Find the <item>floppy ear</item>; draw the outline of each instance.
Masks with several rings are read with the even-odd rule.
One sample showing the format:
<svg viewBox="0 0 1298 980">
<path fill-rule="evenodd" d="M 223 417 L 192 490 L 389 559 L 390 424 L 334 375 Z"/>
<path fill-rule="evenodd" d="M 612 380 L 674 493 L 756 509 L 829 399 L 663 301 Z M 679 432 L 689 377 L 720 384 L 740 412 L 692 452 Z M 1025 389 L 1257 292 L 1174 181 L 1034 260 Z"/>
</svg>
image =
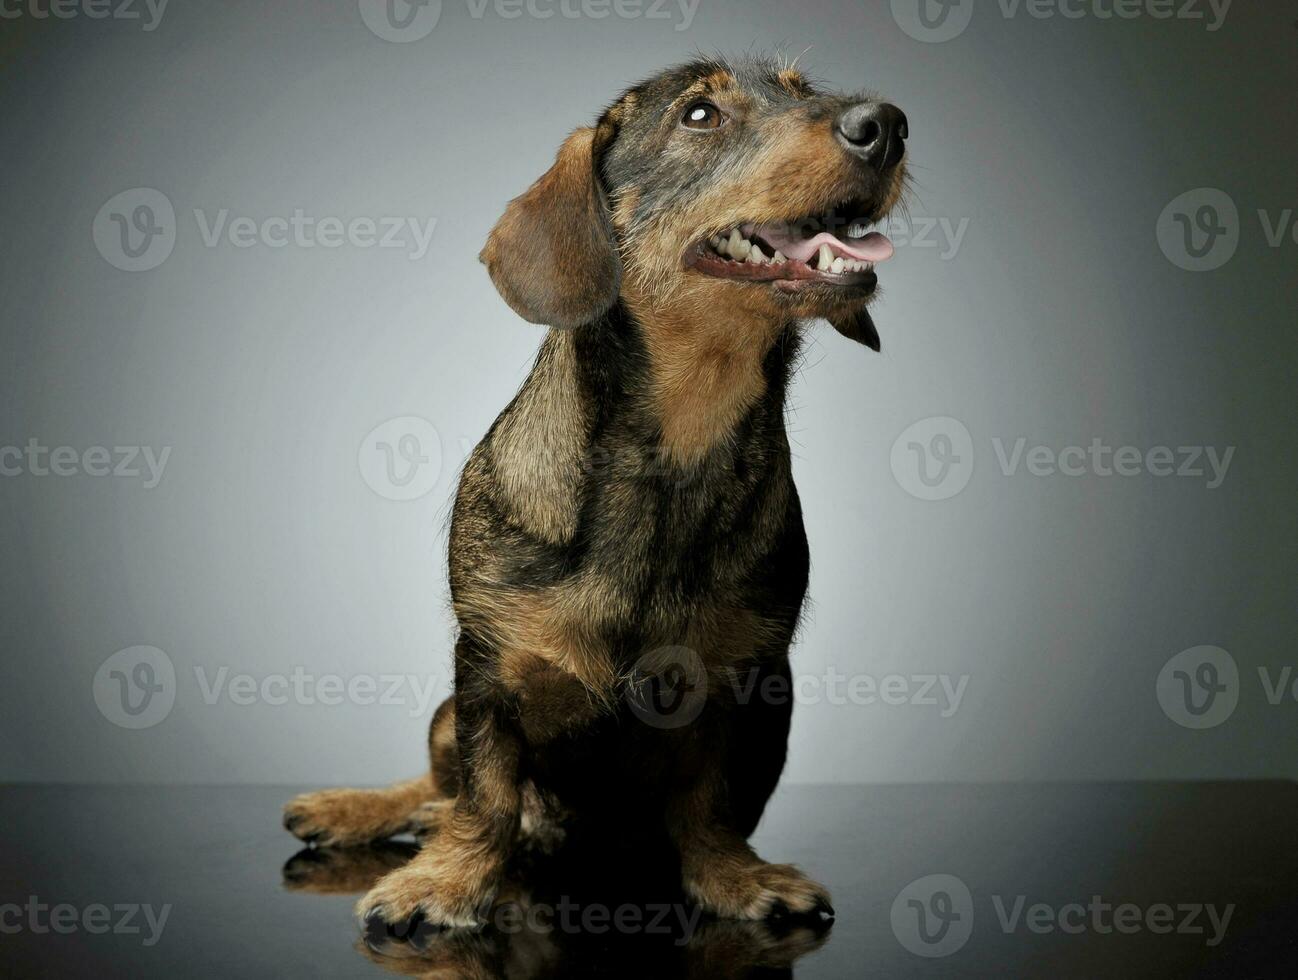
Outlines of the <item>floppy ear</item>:
<svg viewBox="0 0 1298 980">
<path fill-rule="evenodd" d="M 621 267 L 598 174 L 599 158 L 616 130 L 612 123 L 605 121 L 597 127 L 574 130 L 561 147 L 553 166 L 522 195 L 512 200 L 493 229 L 479 257 L 486 266 L 499 293 L 518 314 L 530 322 L 568 328 L 593 320 L 613 305 L 620 291 Z"/>
<path fill-rule="evenodd" d="M 877 352 L 881 350 L 881 340 L 870 314 L 863 308 L 855 313 L 833 317 L 830 322 L 834 329 L 844 336 L 868 347 Z"/>
</svg>

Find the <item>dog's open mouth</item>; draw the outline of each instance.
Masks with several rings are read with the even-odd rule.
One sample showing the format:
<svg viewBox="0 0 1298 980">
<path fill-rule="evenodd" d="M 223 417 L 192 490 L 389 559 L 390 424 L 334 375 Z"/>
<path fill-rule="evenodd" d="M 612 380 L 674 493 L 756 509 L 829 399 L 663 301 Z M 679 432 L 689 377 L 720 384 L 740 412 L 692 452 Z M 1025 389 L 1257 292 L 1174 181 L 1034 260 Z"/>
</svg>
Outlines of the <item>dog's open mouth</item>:
<svg viewBox="0 0 1298 980">
<path fill-rule="evenodd" d="M 804 217 L 790 222 L 748 223 L 736 226 L 697 242 L 688 253 L 686 263 L 701 272 L 716 277 L 755 281 L 768 281 L 788 289 L 818 281 L 833 285 L 872 288 L 876 282 L 874 265 L 891 257 L 895 249 L 885 234 L 871 228 L 869 218 L 843 219 L 834 211 L 824 215 Z M 864 208 L 846 212 L 864 213 Z"/>
</svg>

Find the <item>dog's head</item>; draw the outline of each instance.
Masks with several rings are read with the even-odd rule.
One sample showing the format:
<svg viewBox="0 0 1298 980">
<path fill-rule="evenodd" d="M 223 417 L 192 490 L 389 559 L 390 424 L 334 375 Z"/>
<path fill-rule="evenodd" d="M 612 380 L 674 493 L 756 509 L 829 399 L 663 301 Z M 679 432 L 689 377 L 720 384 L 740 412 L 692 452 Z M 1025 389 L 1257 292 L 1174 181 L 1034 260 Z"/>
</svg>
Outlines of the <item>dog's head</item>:
<svg viewBox="0 0 1298 980">
<path fill-rule="evenodd" d="M 671 69 L 627 90 L 592 127 L 576 130 L 565 142 L 553 167 L 506 209 L 481 254 L 500 293 L 519 314 L 530 321 L 566 328 L 597 319 L 621 297 L 636 311 L 671 315 L 674 308 L 732 311 L 761 325 L 823 316 L 844 334 L 877 349 L 880 342 L 865 307 L 878 286 L 874 266 L 893 254 L 889 240 L 869 227 L 885 218 L 900 197 L 905 181 L 906 118 L 898 108 L 871 97 L 823 92 L 795 70 L 762 60 L 725 61 L 706 59 Z"/>
</svg>

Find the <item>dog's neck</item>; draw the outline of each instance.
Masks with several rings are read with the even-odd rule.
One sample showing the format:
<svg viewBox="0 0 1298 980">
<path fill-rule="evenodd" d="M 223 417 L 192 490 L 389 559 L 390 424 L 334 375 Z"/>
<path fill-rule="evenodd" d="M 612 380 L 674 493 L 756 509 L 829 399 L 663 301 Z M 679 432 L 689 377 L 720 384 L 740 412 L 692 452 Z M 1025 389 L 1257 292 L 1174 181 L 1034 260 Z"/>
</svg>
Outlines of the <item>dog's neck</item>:
<svg viewBox="0 0 1298 980">
<path fill-rule="evenodd" d="M 742 311 L 724 308 L 701 309 L 693 303 L 653 307 L 629 295 L 614 309 L 644 349 L 645 384 L 637 391 L 643 407 L 657 420 L 659 445 L 664 461 L 685 468 L 697 466 L 716 450 L 726 448 L 742 425 L 759 406 L 775 404 L 782 411 L 790 364 L 797 352 L 797 333 L 791 324 L 757 319 Z"/>
<path fill-rule="evenodd" d="M 736 337 L 728 341 L 709 326 L 710 349 L 685 340 L 677 350 L 666 349 L 671 329 L 684 330 L 686 324 L 641 323 L 620 303 L 598 320 L 576 328 L 549 330 L 529 376 L 483 442 L 499 491 L 499 504 L 528 532 L 553 545 L 571 541 L 589 516 L 588 506 L 656 507 L 661 492 L 705 516 L 719 500 L 749 493 L 756 482 L 776 486 L 789 478 L 789 452 L 784 419 L 785 388 L 798 347 L 797 328 L 790 323 L 746 353 Z M 679 397 L 679 405 L 664 402 Z"/>
</svg>

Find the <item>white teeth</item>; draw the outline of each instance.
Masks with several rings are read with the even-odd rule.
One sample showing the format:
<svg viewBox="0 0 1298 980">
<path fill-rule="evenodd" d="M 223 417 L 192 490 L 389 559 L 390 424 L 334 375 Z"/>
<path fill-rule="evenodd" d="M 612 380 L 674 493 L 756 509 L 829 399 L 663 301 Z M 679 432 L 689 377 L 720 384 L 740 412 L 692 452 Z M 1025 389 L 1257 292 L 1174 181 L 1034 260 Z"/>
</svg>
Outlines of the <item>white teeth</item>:
<svg viewBox="0 0 1298 980">
<path fill-rule="evenodd" d="M 822 271 L 827 271 L 833 263 L 833 256 L 831 251 L 827 244 L 822 243 L 817 258 L 817 268 Z"/>
<path fill-rule="evenodd" d="M 787 258 L 778 249 L 774 251 L 774 256 L 771 262 L 777 264 L 783 263 L 787 261 Z"/>
<path fill-rule="evenodd" d="M 742 236 L 738 228 L 733 228 L 727 233 L 712 236 L 707 241 L 718 255 L 740 262 L 749 262 L 753 264 L 765 264 L 770 262 L 762 252 L 760 247 Z"/>
<path fill-rule="evenodd" d="M 850 225 L 846 233 L 849 238 L 861 238 L 866 235 L 868 228 L 868 224 L 858 221 Z"/>
<path fill-rule="evenodd" d="M 838 274 L 843 272 L 845 265 L 845 260 L 840 257 L 834 259 L 829 269 L 835 274 Z"/>
</svg>

